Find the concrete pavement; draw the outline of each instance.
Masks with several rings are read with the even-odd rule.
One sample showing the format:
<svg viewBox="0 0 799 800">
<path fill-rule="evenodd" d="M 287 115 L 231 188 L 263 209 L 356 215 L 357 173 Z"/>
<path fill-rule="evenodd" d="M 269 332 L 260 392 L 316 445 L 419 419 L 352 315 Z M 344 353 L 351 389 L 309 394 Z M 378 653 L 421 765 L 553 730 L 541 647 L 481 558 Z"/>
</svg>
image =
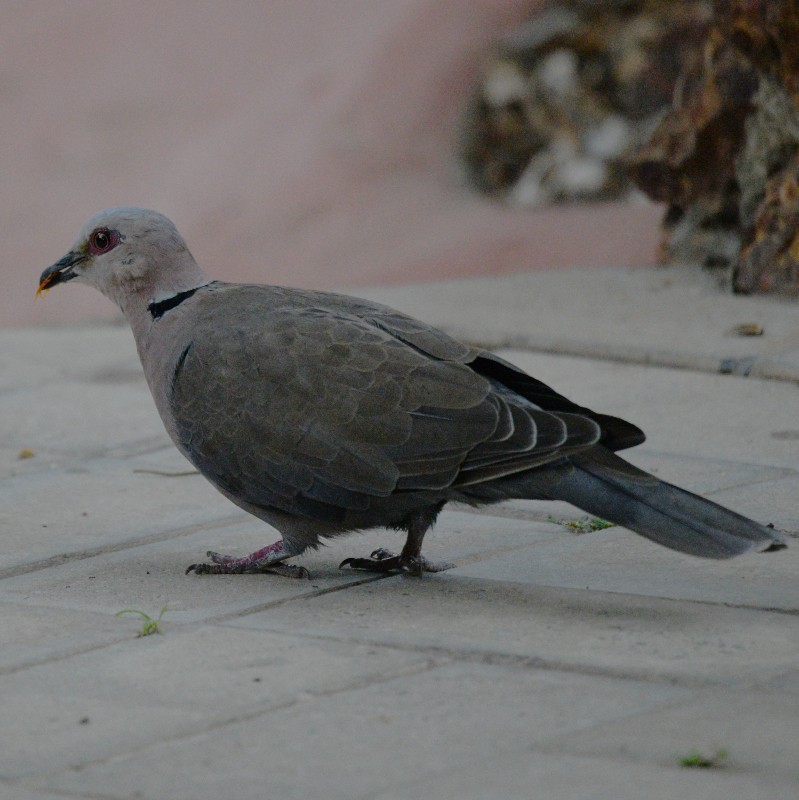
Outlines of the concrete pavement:
<svg viewBox="0 0 799 800">
<path fill-rule="evenodd" d="M 182 570 L 211 547 L 241 554 L 272 541 L 274 533 L 217 495 L 170 446 L 148 394 L 128 329 L 114 325 L 0 331 L 0 742 L 0 798 L 13 800 L 229 798 L 542 798 L 546 800 L 672 798 L 794 800 L 799 794 L 799 508 L 798 309 L 780 301 L 726 296 L 698 271 L 641 269 L 576 270 L 360 292 L 442 325 L 473 341 L 513 347 L 502 353 L 580 403 L 636 421 L 650 437 L 628 457 L 645 468 L 790 533 L 789 550 L 724 562 L 702 561 L 667 551 L 619 528 L 576 535 L 556 521 L 585 516 L 564 504 L 514 502 L 479 512 L 456 508 L 445 512 L 427 544 L 426 555 L 458 562 L 455 570 L 421 579 L 370 576 L 336 569 L 342 558 L 399 542 L 384 530 L 342 539 L 300 560 L 313 574 L 307 583 L 270 576 L 186 577 Z M 162 635 L 134 638 L 141 622 L 114 613 L 130 607 L 155 615 L 166 604 Z M 682 767 L 681 759 L 697 751 L 708 757 L 726 751 L 715 767 Z M 736 337 L 735 325 L 761 324 L 761 337 Z M 67 286 L 45 303 L 70 303 Z"/>
</svg>

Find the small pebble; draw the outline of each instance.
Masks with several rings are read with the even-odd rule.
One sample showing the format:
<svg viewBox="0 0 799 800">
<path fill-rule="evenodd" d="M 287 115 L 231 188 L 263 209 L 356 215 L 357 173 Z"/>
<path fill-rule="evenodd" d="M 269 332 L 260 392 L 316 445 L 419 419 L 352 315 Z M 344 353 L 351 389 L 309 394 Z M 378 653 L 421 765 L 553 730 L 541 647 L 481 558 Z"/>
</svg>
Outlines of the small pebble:
<svg viewBox="0 0 799 800">
<path fill-rule="evenodd" d="M 762 336 L 764 333 L 764 327 L 757 323 L 745 323 L 734 326 L 733 330 L 733 334 L 740 336 Z"/>
</svg>

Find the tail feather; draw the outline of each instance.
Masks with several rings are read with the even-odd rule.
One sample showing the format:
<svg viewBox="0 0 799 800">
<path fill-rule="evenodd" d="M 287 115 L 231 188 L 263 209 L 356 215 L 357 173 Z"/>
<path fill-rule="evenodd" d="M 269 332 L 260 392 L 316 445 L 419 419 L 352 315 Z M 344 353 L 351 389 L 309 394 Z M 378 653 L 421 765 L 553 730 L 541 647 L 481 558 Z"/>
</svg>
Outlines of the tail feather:
<svg viewBox="0 0 799 800">
<path fill-rule="evenodd" d="M 555 485 L 551 496 L 571 503 L 591 513 L 627 528 L 668 548 L 701 557 L 721 559 L 729 558 L 754 550 L 760 552 L 785 548 L 785 540 L 778 531 L 762 525 L 706 499 L 667 483 L 635 467 L 602 447 L 592 449 L 589 455 L 572 457 L 573 468 Z"/>
</svg>

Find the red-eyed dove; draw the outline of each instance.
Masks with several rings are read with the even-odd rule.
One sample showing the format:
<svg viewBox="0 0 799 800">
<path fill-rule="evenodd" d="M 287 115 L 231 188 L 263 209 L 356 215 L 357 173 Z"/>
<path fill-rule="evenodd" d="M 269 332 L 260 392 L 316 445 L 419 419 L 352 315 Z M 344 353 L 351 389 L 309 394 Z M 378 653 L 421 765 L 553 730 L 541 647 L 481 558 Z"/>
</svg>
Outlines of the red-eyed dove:
<svg viewBox="0 0 799 800">
<path fill-rule="evenodd" d="M 167 431 L 181 452 L 232 502 L 278 529 L 283 539 L 242 559 L 209 552 L 210 563 L 188 567 L 198 573 L 274 572 L 301 576 L 305 570 L 282 563 L 325 540 L 355 530 L 383 527 L 404 531 L 408 536 L 399 556 L 380 549 L 369 558 L 346 559 L 348 566 L 378 571 L 435 572 L 450 565 L 430 562 L 421 555 L 423 539 L 448 501 L 478 506 L 512 498 L 564 500 L 675 550 L 710 558 L 727 558 L 753 550 L 773 550 L 785 546 L 780 533 L 636 469 L 614 453 L 642 442 L 645 435 L 631 423 L 580 407 L 493 353 L 464 345 L 437 329 L 385 306 L 343 295 L 271 286 L 227 283 L 211 279 L 199 268 L 174 225 L 163 214 L 124 206 L 103 211 L 89 219 L 69 253 L 42 274 L 39 291 L 74 279 L 95 287 L 119 306 L 132 328 L 148 384 Z"/>
</svg>

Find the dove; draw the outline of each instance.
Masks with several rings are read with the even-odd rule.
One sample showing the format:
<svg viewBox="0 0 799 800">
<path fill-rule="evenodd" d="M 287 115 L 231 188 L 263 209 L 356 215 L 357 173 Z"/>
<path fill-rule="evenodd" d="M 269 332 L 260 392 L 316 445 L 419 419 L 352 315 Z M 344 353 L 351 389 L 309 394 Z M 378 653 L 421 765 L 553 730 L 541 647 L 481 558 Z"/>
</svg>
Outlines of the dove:
<svg viewBox="0 0 799 800">
<path fill-rule="evenodd" d="M 208 562 L 192 564 L 185 571 L 201 574 L 270 573 L 307 578 L 306 569 L 285 562 L 337 535 L 380 527 L 406 534 L 400 553 L 379 549 L 366 558 L 348 558 L 339 566 L 378 572 L 433 573 L 453 566 L 423 557 L 423 540 L 448 502 L 480 506 L 510 499 L 564 500 L 668 548 L 700 557 L 725 559 L 751 551 L 773 551 L 786 546 L 782 534 L 634 467 L 616 453 L 644 442 L 644 433 L 630 422 L 580 406 L 494 353 L 462 343 L 434 327 L 383 305 L 339 294 L 267 285 L 229 283 L 212 279 L 199 267 L 172 221 L 156 211 L 121 206 L 96 213 L 85 224 L 69 252 L 41 274 L 37 295 L 69 280 L 91 285 L 120 307 L 133 332 L 146 379 L 165 428 L 178 449 L 223 496 L 279 531 L 281 539 L 243 558 L 207 552 Z"/>
</svg>

